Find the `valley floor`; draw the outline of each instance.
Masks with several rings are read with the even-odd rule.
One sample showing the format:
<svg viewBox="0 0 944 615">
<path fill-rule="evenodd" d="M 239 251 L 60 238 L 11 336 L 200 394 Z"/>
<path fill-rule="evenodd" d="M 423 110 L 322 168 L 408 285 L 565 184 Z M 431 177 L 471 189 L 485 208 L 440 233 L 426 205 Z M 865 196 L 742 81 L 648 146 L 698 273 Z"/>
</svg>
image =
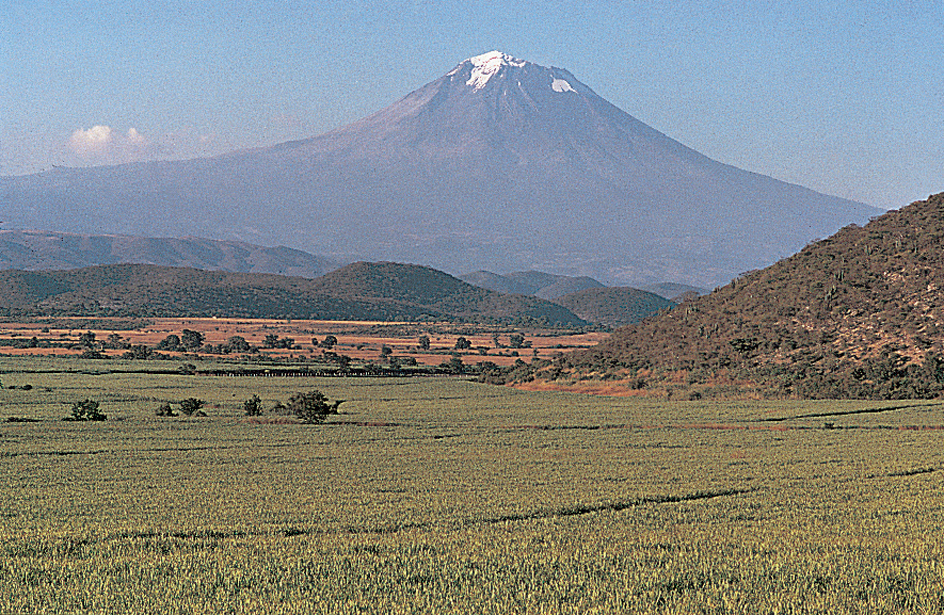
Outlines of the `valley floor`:
<svg viewBox="0 0 944 615">
<path fill-rule="evenodd" d="M 7 357 L 0 362 L 0 549 L 0 613 L 932 613 L 944 611 L 944 428 L 944 405 L 937 402 L 675 402 L 493 387 L 455 379 L 358 379 L 222 378 L 177 374 L 102 372 L 101 363 Z M 341 412 L 322 426 L 247 420 L 242 401 L 256 394 L 268 408 L 301 387 L 317 387 L 333 399 L 345 399 Z M 207 417 L 156 417 L 157 406 L 189 397 L 206 400 Z M 97 399 L 108 421 L 63 422 L 73 401 Z"/>
</svg>

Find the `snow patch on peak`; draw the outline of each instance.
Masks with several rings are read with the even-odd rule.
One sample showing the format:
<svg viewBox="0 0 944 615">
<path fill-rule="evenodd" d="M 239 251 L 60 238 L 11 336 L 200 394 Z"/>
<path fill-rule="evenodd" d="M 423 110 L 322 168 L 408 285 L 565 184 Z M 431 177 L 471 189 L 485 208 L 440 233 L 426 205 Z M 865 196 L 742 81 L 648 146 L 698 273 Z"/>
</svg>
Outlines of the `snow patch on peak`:
<svg viewBox="0 0 944 615">
<path fill-rule="evenodd" d="M 511 56 L 498 51 L 492 51 L 466 60 L 473 65 L 470 77 L 466 84 L 473 87 L 473 91 L 477 91 L 485 87 L 489 80 L 505 66 L 522 67 L 527 63 L 525 61 Z"/>
<path fill-rule="evenodd" d="M 525 61 L 511 56 L 500 51 L 496 50 L 467 59 L 475 66 L 480 66 L 493 63 L 506 64 L 519 67 L 524 66 Z"/>
<path fill-rule="evenodd" d="M 571 92 L 576 92 L 576 90 L 571 86 L 569 82 L 563 79 L 558 78 L 554 78 L 551 86 L 554 91 L 558 93 Z"/>
</svg>

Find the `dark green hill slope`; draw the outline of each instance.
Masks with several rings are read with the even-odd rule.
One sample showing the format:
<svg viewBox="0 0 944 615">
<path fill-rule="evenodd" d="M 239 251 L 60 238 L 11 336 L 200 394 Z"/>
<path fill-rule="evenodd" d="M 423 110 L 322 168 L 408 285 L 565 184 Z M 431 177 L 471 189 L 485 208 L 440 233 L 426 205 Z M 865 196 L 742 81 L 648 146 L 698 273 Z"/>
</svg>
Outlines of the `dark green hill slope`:
<svg viewBox="0 0 944 615">
<path fill-rule="evenodd" d="M 57 315 L 136 316 L 200 316 L 321 319 L 336 320 L 454 320 L 488 322 L 544 323 L 554 325 L 581 325 L 586 324 L 563 307 L 531 297 L 505 296 L 469 285 L 439 271 L 413 265 L 356 263 L 322 278 L 312 279 L 264 274 L 211 272 L 193 269 L 143 265 L 103 265 L 68 271 L 29 272 L 14 270 L 0 271 L 0 314 L 11 316 Z"/>
<path fill-rule="evenodd" d="M 565 307 L 584 320 L 612 327 L 617 327 L 638 322 L 661 311 L 673 308 L 675 303 L 655 294 L 637 289 L 625 287 L 608 287 L 587 289 L 560 297 L 554 301 Z"/>
<path fill-rule="evenodd" d="M 586 323 L 562 306 L 535 297 L 520 295 L 506 295 L 474 286 L 454 277 L 429 267 L 386 262 L 374 263 L 358 262 L 329 273 L 314 281 L 313 290 L 347 300 L 414 310 L 428 310 L 466 320 L 491 320 L 497 322 L 538 322 L 556 325 L 579 326 Z"/>
<path fill-rule="evenodd" d="M 880 216 L 864 227 L 850 226 L 765 269 L 747 275 L 714 292 L 650 320 L 618 330 L 608 341 L 590 350 L 565 357 L 542 372 L 543 378 L 560 379 L 606 377 L 663 392 L 699 395 L 751 394 L 831 398 L 895 398 L 934 397 L 944 395 L 944 194 Z"/>
<path fill-rule="evenodd" d="M 0 295 L 0 311 L 7 315 L 198 316 L 277 317 L 303 317 L 314 313 L 325 314 L 325 318 L 338 317 L 353 308 L 330 296 L 306 293 L 311 280 L 263 274 L 228 273 L 149 265 L 122 265 L 97 266 L 67 271 L 26 272 L 15 270 L 0 271 L 0 286 L 11 290 Z"/>
</svg>

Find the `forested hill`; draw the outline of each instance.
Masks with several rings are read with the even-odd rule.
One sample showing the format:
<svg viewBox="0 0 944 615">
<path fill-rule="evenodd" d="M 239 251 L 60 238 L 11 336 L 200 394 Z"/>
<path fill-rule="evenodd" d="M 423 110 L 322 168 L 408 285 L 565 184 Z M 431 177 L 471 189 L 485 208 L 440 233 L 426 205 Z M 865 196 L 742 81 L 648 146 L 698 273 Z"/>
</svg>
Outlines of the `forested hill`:
<svg viewBox="0 0 944 615">
<path fill-rule="evenodd" d="M 696 397 L 752 394 L 820 398 L 893 398 L 936 397 L 944 394 L 944 193 L 878 217 L 863 227 L 848 226 L 829 238 L 809 245 L 797 254 L 760 271 L 753 272 L 707 295 L 649 320 L 616 331 L 608 341 L 592 349 L 566 356 L 538 373 L 539 378 L 563 381 L 603 378 L 661 394 Z"/>
<path fill-rule="evenodd" d="M 429 267 L 388 263 L 356 263 L 317 279 L 261 274 L 216 272 L 148 265 L 103 265 L 68 271 L 0 271 L 0 314 L 10 316 L 60 315 L 99 316 L 201 316 L 351 320 L 431 320 L 516 323 L 579 326 L 587 324 L 565 308 L 538 298 L 500 294 L 475 287 Z"/>
</svg>

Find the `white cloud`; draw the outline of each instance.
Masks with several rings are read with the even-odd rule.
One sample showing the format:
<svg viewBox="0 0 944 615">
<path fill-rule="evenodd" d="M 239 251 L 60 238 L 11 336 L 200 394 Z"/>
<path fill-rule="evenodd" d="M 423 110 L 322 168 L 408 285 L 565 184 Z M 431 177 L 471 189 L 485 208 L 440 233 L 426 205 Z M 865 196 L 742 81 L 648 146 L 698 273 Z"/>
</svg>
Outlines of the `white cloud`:
<svg viewBox="0 0 944 615">
<path fill-rule="evenodd" d="M 110 164 L 135 161 L 153 157 L 161 151 L 160 146 L 154 144 L 134 127 L 129 128 L 126 133 L 119 132 L 106 125 L 96 125 L 88 129 L 80 129 L 73 132 L 67 144 L 67 148 L 75 158 L 75 162 L 81 164 L 99 164 L 106 163 Z"/>
<path fill-rule="evenodd" d="M 80 129 L 75 131 L 70 138 L 68 145 L 71 150 L 76 153 L 83 156 L 104 153 L 114 141 L 111 127 L 105 126 L 97 125 L 87 130 Z"/>
<path fill-rule="evenodd" d="M 84 167 L 88 166 L 120 164 L 153 160 L 170 160 L 192 158 L 214 155 L 248 146 L 244 142 L 222 139 L 218 135 L 191 127 L 184 127 L 171 132 L 150 134 L 133 127 L 115 128 L 103 123 L 88 128 L 74 130 L 65 142 L 60 134 L 58 144 L 52 147 L 57 150 L 57 162 L 66 166 Z"/>
<path fill-rule="evenodd" d="M 127 136 L 127 141 L 130 145 L 135 146 L 142 147 L 147 145 L 147 141 L 134 127 L 128 129 Z"/>
</svg>

